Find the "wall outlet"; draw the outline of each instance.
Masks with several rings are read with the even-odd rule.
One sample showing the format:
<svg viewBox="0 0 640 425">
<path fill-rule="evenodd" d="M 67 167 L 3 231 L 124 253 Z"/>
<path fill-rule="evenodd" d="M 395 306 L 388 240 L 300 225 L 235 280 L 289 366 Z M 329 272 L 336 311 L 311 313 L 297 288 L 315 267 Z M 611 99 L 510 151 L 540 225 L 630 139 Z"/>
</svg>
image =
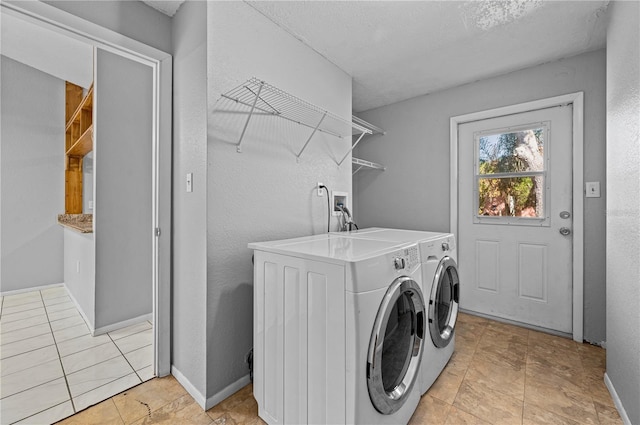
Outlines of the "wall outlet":
<svg viewBox="0 0 640 425">
<path fill-rule="evenodd" d="M 321 187 L 324 186 L 322 182 L 318 182 L 317 185 L 317 195 L 318 197 L 322 197 L 323 195 L 323 190 L 325 190 Z"/>
<path fill-rule="evenodd" d="M 80 273 L 80 262 L 81 261 L 77 260 L 76 265 L 76 272 L 79 273 Z"/>
</svg>

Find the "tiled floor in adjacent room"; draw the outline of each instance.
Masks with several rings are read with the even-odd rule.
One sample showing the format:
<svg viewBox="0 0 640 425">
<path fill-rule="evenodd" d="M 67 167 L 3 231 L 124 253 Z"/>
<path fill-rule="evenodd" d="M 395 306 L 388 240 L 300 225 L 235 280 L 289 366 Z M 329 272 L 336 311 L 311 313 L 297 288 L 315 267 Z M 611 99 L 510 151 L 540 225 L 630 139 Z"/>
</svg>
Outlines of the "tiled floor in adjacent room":
<svg viewBox="0 0 640 425">
<path fill-rule="evenodd" d="M 152 324 L 145 322 L 99 336 L 92 337 L 86 324 L 62 285 L 42 290 L 0 297 L 0 424 L 16 423 L 41 424 L 51 423 L 71 415 L 149 379 L 153 378 Z"/>
<path fill-rule="evenodd" d="M 603 380 L 605 369 L 605 349 L 461 313 L 457 326 L 456 352 L 444 371 L 430 390 L 423 397 L 409 424 L 459 425 L 466 424 L 552 424 L 556 425 L 597 424 L 622 424 Z M 210 410 L 204 412 L 174 378 L 156 378 L 120 394 L 63 421 L 62 425 L 117 424 L 181 424 L 252 425 L 265 424 L 257 416 L 257 407 L 250 384 Z"/>
</svg>

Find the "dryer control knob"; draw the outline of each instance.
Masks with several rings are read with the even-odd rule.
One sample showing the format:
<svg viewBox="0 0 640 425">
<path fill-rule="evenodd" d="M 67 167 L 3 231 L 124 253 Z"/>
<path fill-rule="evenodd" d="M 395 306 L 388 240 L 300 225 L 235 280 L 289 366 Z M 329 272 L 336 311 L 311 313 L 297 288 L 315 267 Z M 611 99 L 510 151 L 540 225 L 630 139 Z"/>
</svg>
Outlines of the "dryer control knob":
<svg viewBox="0 0 640 425">
<path fill-rule="evenodd" d="M 450 247 L 448 242 L 443 242 L 442 245 L 442 249 L 443 251 L 447 251 L 451 248 Z"/>
<path fill-rule="evenodd" d="M 394 266 L 396 270 L 400 270 L 404 268 L 405 267 L 405 263 L 404 259 L 400 257 L 395 257 L 393 263 L 394 261 Z"/>
</svg>

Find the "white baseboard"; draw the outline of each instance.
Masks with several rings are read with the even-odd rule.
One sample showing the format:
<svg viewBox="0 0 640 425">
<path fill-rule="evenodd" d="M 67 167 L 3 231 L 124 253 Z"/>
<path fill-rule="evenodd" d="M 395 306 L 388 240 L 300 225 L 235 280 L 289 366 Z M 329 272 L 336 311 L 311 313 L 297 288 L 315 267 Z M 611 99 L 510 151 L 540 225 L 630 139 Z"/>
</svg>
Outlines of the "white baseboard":
<svg viewBox="0 0 640 425">
<path fill-rule="evenodd" d="M 203 410 L 208 410 L 205 408 L 206 404 L 206 400 L 204 395 L 200 393 L 182 373 L 173 365 L 171 367 L 171 373 L 176 379 L 187 391 L 193 398 Z"/>
<path fill-rule="evenodd" d="M 95 331 L 94 324 L 88 317 L 82 308 L 78 301 L 77 301 L 72 293 L 65 284 L 66 291 L 78 311 L 83 318 L 89 329 L 93 337 L 94 335 L 95 337 Z"/>
<path fill-rule="evenodd" d="M 145 321 L 151 321 L 153 317 L 152 313 L 148 313 L 137 317 L 119 322 L 99 328 L 95 329 L 92 333 L 93 336 L 97 336 L 116 330 L 129 326 L 144 322 Z"/>
<path fill-rule="evenodd" d="M 607 373 L 605 373 L 604 378 L 605 383 L 607 387 L 614 402 L 616 408 L 624 424 L 625 425 L 632 425 L 632 424 L 613 385 Z"/>
<path fill-rule="evenodd" d="M 40 285 L 42 286 L 33 287 L 22 289 L 0 292 L 0 296 L 6 296 L 17 295 L 23 293 L 47 289 L 60 286 L 64 286 L 64 284 L 62 283 L 53 283 L 55 284 Z"/>
<path fill-rule="evenodd" d="M 210 397 L 206 401 L 205 410 L 210 409 L 247 385 L 251 382 L 249 373 L 236 381 L 232 383 L 217 393 Z"/>
<path fill-rule="evenodd" d="M 171 373 L 176 379 L 187 391 L 204 411 L 208 410 L 221 402 L 230 396 L 250 383 L 250 377 L 248 374 L 229 385 L 211 397 L 205 399 L 204 395 L 198 391 L 192 383 L 173 365 L 171 367 Z"/>
</svg>

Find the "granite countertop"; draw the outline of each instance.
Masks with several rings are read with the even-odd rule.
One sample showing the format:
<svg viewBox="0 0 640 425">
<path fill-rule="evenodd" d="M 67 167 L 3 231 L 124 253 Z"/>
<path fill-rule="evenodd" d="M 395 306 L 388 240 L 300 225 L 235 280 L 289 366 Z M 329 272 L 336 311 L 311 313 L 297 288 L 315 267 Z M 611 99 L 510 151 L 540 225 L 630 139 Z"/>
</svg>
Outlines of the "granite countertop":
<svg viewBox="0 0 640 425">
<path fill-rule="evenodd" d="M 58 223 L 63 226 L 78 231 L 82 233 L 93 233 L 93 214 L 58 214 Z"/>
</svg>

